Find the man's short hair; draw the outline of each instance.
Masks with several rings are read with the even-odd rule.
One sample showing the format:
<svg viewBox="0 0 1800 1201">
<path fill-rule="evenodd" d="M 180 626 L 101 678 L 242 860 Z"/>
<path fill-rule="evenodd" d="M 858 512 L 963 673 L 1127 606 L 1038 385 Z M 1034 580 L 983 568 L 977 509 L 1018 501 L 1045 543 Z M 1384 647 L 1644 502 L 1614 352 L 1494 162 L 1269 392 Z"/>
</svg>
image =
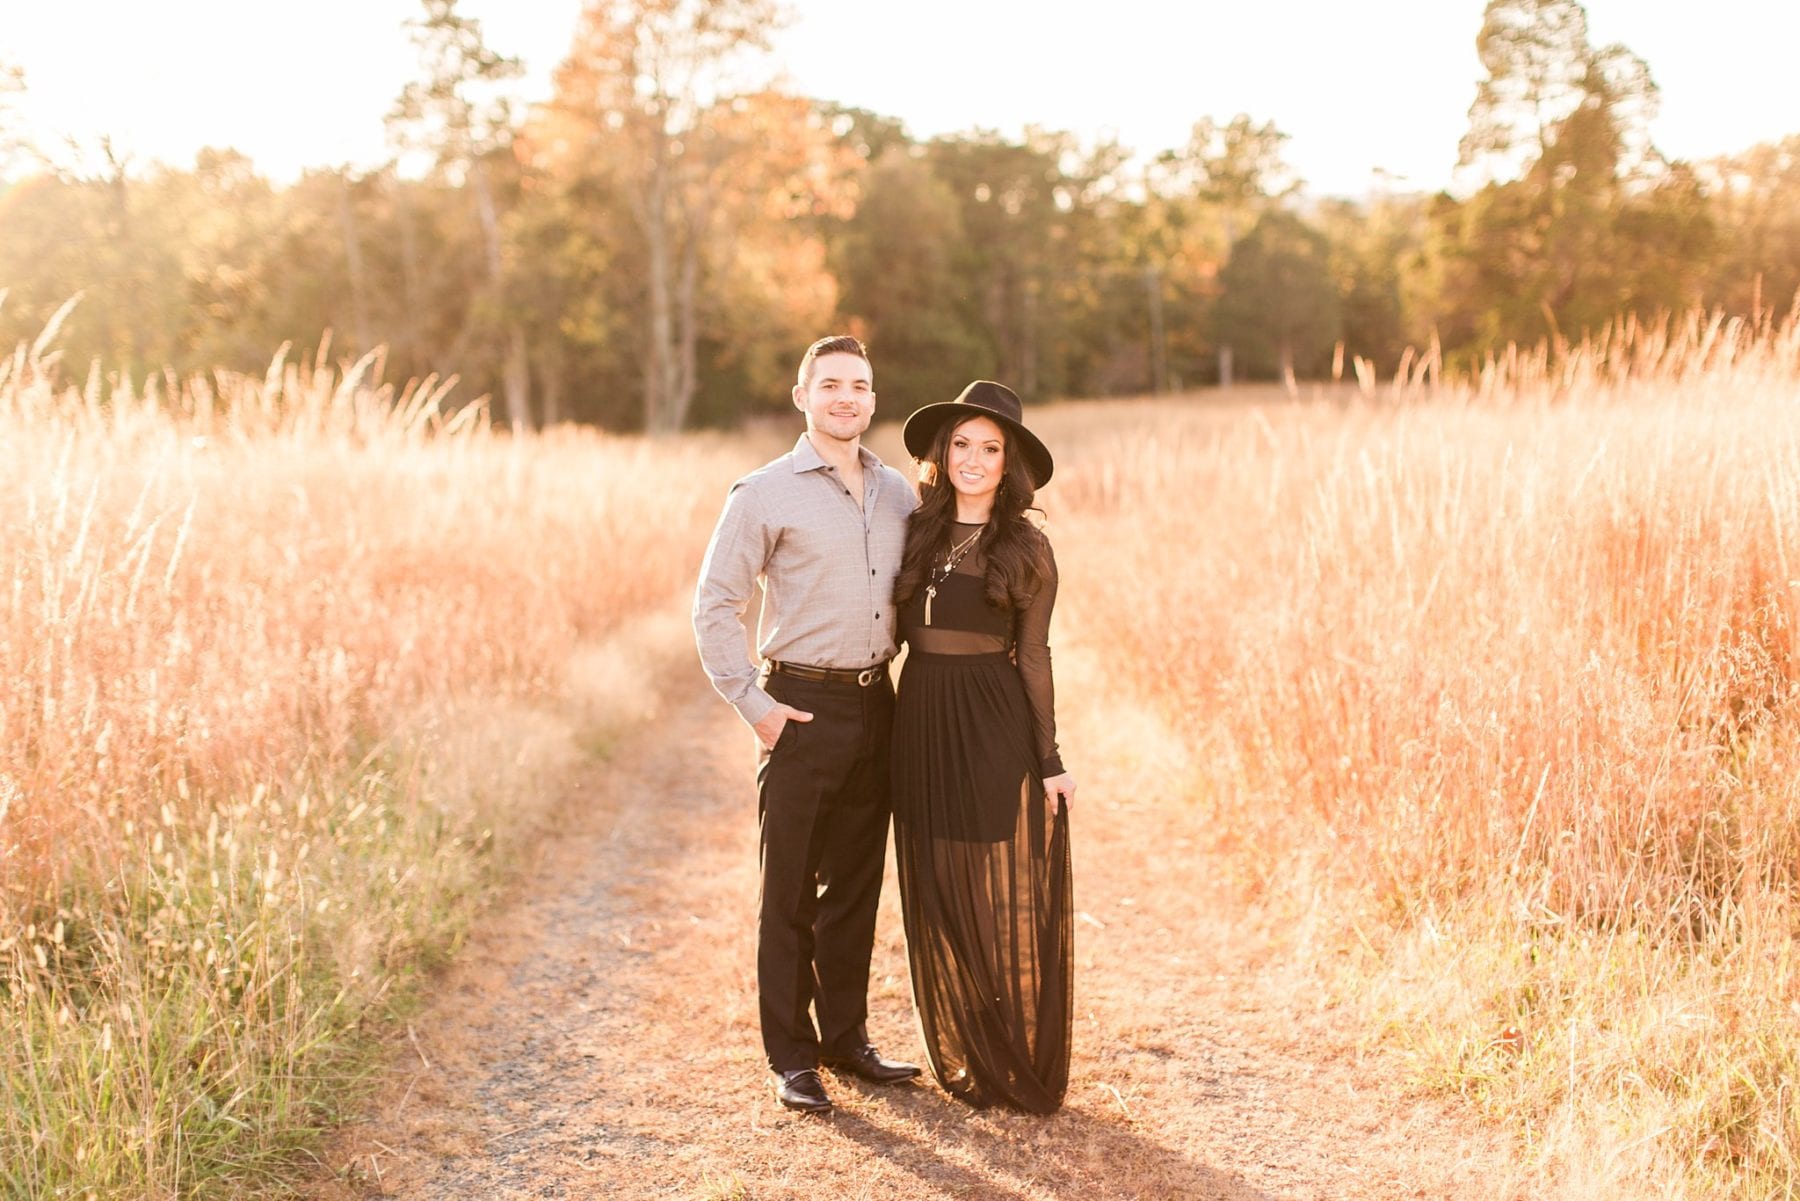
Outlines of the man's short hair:
<svg viewBox="0 0 1800 1201">
<path fill-rule="evenodd" d="M 815 360 L 824 355 L 841 353 L 853 355 L 868 361 L 867 350 L 860 340 L 851 335 L 833 335 L 819 339 L 807 348 L 800 363 L 797 376 L 798 384 L 803 387 L 808 385 Z"/>
</svg>

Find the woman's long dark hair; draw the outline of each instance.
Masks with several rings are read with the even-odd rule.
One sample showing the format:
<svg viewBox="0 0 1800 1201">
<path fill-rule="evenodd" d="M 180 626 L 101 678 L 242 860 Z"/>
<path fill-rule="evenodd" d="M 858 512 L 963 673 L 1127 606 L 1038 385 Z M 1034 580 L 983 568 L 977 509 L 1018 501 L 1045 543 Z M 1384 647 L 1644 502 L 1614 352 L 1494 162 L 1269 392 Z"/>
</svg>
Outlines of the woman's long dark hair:
<svg viewBox="0 0 1800 1201">
<path fill-rule="evenodd" d="M 1007 427 L 1001 425 L 1005 464 L 1000 485 L 978 547 L 985 555 L 984 593 L 987 604 L 1003 610 L 1016 610 L 1026 605 L 1042 582 L 1044 536 L 1026 514 L 1042 512 L 1034 508 L 1035 491 L 1023 455 L 1015 452 Z M 919 462 L 920 503 L 911 516 L 900 572 L 896 578 L 894 600 L 900 607 L 924 588 L 935 560 L 946 547 L 957 510 L 955 489 L 948 481 L 948 450 L 955 430 L 981 414 L 944 422 L 934 436 L 928 458 Z"/>
</svg>

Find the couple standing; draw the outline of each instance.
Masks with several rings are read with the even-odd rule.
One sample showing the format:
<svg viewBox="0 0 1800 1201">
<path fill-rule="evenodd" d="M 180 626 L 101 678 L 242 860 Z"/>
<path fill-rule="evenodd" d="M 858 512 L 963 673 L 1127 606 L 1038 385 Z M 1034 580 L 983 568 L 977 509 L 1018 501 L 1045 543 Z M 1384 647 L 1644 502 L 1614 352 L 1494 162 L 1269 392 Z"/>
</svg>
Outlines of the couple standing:
<svg viewBox="0 0 1800 1201">
<path fill-rule="evenodd" d="M 762 1039 L 780 1103 L 805 1112 L 829 1111 L 820 1065 L 879 1084 L 912 1080 L 920 1069 L 882 1057 L 867 1036 L 867 985 L 890 813 L 893 821 L 913 997 L 933 1076 L 950 1093 L 978 1107 L 998 1103 L 1041 1114 L 1058 1109 L 1067 1086 L 1071 1012 L 1071 891 L 1067 802 L 1076 790 L 1056 751 L 1048 628 L 1058 577 L 1047 539 L 1025 516 L 1053 467 L 1048 449 L 1023 425 L 1018 397 L 998 383 L 975 381 L 955 401 L 925 405 L 906 420 L 903 442 L 919 465 L 919 492 L 860 443 L 875 410 L 872 368 L 860 341 L 840 335 L 815 342 L 803 356 L 792 398 L 807 424 L 793 450 L 740 480 L 731 489 L 701 570 L 693 617 L 705 671 L 757 736 L 761 882 L 757 963 Z M 764 591 L 757 641 L 760 669 L 748 657 L 743 618 L 759 583 Z M 897 697 L 887 669 L 900 641 L 910 648 Z"/>
</svg>

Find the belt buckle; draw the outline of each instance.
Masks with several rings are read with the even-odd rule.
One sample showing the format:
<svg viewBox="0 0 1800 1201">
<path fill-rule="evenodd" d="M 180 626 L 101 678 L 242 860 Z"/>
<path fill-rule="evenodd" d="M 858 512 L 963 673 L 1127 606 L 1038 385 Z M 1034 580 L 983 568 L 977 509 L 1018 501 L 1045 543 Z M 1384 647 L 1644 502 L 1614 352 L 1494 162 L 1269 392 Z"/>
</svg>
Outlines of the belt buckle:
<svg viewBox="0 0 1800 1201">
<path fill-rule="evenodd" d="M 863 669 L 856 677 L 859 686 L 866 687 L 872 684 L 879 677 L 880 666 Z"/>
</svg>

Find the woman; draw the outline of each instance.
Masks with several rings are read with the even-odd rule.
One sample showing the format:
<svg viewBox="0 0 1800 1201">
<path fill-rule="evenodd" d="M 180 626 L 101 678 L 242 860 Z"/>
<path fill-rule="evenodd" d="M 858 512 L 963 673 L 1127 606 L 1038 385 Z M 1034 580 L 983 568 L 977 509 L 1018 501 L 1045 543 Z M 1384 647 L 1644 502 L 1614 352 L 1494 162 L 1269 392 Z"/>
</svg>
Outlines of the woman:
<svg viewBox="0 0 1800 1201">
<path fill-rule="evenodd" d="M 907 658 L 898 691 L 892 753 L 896 852 L 914 997 L 933 1075 L 948 1092 L 978 1107 L 1000 1102 L 1036 1114 L 1056 1111 L 1067 1087 L 1071 1010 L 1071 884 L 1067 804 L 1076 787 L 1058 759 L 1047 632 L 1058 579 L 1048 540 L 1026 515 L 1054 465 L 1048 449 L 1022 424 L 1019 398 L 1002 384 L 976 380 L 953 402 L 928 405 L 912 414 L 904 427 L 905 448 L 919 461 L 920 503 L 911 521 L 895 597 Z"/>
</svg>

